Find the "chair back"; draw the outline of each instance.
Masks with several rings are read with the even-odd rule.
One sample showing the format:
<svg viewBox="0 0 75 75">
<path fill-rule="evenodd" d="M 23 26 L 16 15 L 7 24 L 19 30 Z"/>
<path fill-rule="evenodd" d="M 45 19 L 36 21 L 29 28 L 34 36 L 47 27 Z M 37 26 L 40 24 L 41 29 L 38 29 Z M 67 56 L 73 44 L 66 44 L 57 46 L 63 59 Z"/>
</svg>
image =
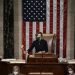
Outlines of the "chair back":
<svg viewBox="0 0 75 75">
<path fill-rule="evenodd" d="M 43 34 L 43 38 L 47 41 L 48 45 L 48 52 L 51 53 L 55 53 L 56 49 L 56 35 L 54 34 Z"/>
</svg>

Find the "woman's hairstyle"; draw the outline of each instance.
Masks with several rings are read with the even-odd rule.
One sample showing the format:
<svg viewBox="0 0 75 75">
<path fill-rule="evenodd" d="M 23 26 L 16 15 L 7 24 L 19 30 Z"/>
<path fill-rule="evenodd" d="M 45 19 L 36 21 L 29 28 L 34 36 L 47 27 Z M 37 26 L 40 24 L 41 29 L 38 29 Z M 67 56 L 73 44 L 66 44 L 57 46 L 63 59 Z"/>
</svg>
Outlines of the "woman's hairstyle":
<svg viewBox="0 0 75 75">
<path fill-rule="evenodd" d="M 19 66 L 15 66 L 17 65 L 13 66 L 13 70 L 17 70 L 20 71 L 20 70 Z"/>
<path fill-rule="evenodd" d="M 74 70 L 74 66 L 73 65 L 69 65 L 67 66 L 68 70 L 70 67 L 73 71 Z"/>
</svg>

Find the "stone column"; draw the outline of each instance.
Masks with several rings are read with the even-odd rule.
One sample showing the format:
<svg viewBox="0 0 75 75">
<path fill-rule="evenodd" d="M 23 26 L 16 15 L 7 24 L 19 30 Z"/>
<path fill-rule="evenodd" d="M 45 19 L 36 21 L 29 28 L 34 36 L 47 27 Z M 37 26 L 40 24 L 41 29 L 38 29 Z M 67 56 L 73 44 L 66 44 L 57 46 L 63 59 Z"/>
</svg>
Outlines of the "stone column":
<svg viewBox="0 0 75 75">
<path fill-rule="evenodd" d="M 15 58 L 22 58 L 22 53 L 21 49 L 22 39 L 21 40 L 22 34 L 22 0 L 14 0 L 14 50 Z"/>
<path fill-rule="evenodd" d="M 67 32 L 67 57 L 70 59 L 74 58 L 74 25 L 75 21 L 74 23 L 75 11 L 75 0 L 68 0 L 68 19 Z"/>
<path fill-rule="evenodd" d="M 3 56 L 3 0 L 0 0 L 0 10 L 1 8 L 0 13 L 0 56 L 4 57 Z"/>
</svg>

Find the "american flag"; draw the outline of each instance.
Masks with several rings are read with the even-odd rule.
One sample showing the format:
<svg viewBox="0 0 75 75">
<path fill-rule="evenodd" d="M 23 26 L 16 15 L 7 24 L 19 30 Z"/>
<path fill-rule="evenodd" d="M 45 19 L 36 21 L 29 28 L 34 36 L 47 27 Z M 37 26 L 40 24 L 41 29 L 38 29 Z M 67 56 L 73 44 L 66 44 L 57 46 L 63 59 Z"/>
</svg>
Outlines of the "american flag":
<svg viewBox="0 0 75 75">
<path fill-rule="evenodd" d="M 22 0 L 22 13 L 23 17 L 22 20 L 23 18 L 22 31 L 22 43 L 24 46 L 24 50 L 28 50 L 28 49 L 32 43 L 32 42 L 35 38 L 35 34 L 38 32 L 47 33 L 51 33 L 52 35 L 52 33 L 56 34 L 57 37 L 56 42 L 56 54 L 60 57 L 66 57 L 67 39 L 67 0 Z M 22 55 L 23 59 L 25 59 L 25 55 L 23 50 Z"/>
</svg>

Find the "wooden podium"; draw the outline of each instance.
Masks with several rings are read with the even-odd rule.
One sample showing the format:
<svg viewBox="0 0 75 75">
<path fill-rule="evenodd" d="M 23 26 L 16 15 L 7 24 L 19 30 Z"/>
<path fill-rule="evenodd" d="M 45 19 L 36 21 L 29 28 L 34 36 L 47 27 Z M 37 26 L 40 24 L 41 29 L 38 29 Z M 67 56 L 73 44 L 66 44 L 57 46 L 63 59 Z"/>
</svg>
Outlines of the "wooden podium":
<svg viewBox="0 0 75 75">
<path fill-rule="evenodd" d="M 36 53 L 33 55 L 29 55 L 28 58 L 27 63 L 32 64 L 44 64 L 57 63 L 58 61 L 58 59 L 56 55 L 48 53 Z"/>
</svg>

